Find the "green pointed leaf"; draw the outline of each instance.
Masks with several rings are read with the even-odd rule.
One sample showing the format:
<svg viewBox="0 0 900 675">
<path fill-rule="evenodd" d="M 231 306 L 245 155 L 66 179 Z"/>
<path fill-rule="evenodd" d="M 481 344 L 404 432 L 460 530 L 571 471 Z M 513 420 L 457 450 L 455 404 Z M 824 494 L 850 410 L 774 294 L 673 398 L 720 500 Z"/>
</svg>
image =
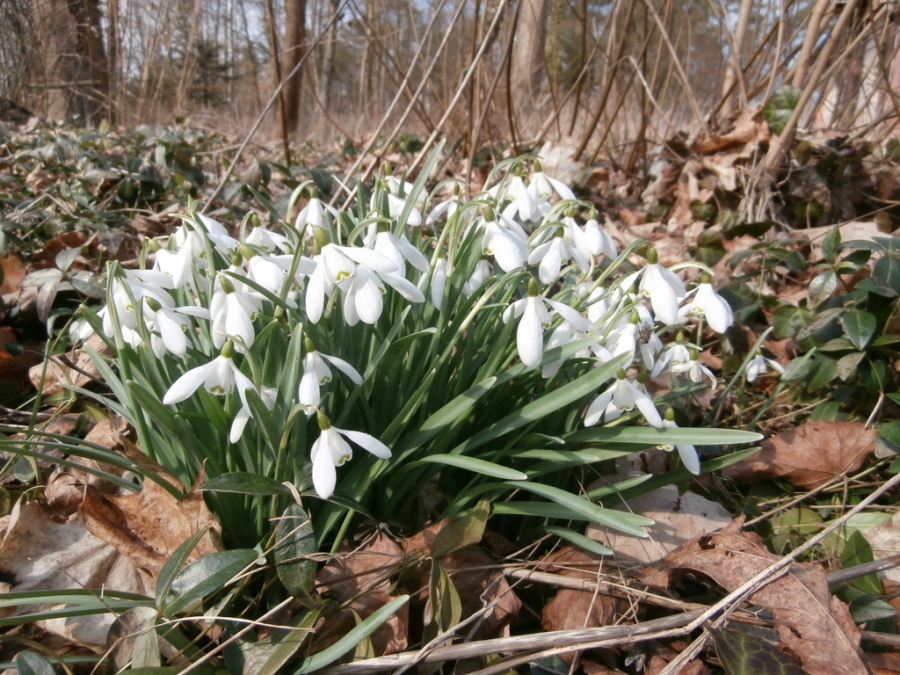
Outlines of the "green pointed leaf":
<svg viewBox="0 0 900 675">
<path fill-rule="evenodd" d="M 170 617 L 188 610 L 200 602 L 206 597 L 221 590 L 238 574 L 258 558 L 257 552 L 249 549 L 236 549 L 205 555 L 188 565 L 171 583 L 169 596 L 163 610 L 166 616 Z"/>
<path fill-rule="evenodd" d="M 202 491 L 236 493 L 258 496 L 269 496 L 283 494 L 290 494 L 290 490 L 284 485 L 273 479 L 263 475 L 244 472 L 233 472 L 219 475 L 205 480 L 198 490 Z"/>
<path fill-rule="evenodd" d="M 782 133 L 794 109 L 799 101 L 802 92 L 799 88 L 787 85 L 778 88 L 764 106 L 763 113 L 773 133 L 778 134 Z"/>
<path fill-rule="evenodd" d="M 843 314 L 841 321 L 845 334 L 851 341 L 858 350 L 864 350 L 871 339 L 877 327 L 877 318 L 872 314 L 865 311 L 853 310 Z"/>
<path fill-rule="evenodd" d="M 892 290 L 896 293 L 900 294 L 900 256 L 893 254 L 886 254 L 879 259 L 875 264 L 872 271 L 872 277 L 882 281 Z"/>
<path fill-rule="evenodd" d="M 587 517 L 591 520 L 607 526 L 624 533 L 643 538 L 648 536 L 642 527 L 652 525 L 654 521 L 643 516 L 604 508 L 591 502 L 584 498 L 552 486 L 537 483 L 521 482 L 509 482 L 510 486 L 536 494 Z"/>
<path fill-rule="evenodd" d="M 835 263 L 840 249 L 841 241 L 841 232 L 839 226 L 835 226 L 825 237 L 822 244 L 822 251 L 825 261 L 832 265 Z"/>
<path fill-rule="evenodd" d="M 845 382 L 848 382 L 854 378 L 858 371 L 859 365 L 866 355 L 866 352 L 855 352 L 843 356 L 836 362 L 835 367 L 837 375 Z"/>
<path fill-rule="evenodd" d="M 423 615 L 424 623 L 423 638 L 427 643 L 459 623 L 461 616 L 461 601 L 457 590 L 444 569 L 437 561 L 432 561 L 432 566 L 429 584 L 429 593 Z"/>
<path fill-rule="evenodd" d="M 707 625 L 707 629 L 713 637 L 717 654 L 722 662 L 727 675 L 804 675 L 805 671 L 794 658 L 778 650 L 774 645 L 760 638 L 741 631 L 725 628 L 715 628 Z"/>
<path fill-rule="evenodd" d="M 436 454 L 427 456 L 409 465 L 413 466 L 425 463 L 435 463 L 459 468 L 483 475 L 508 480 L 527 480 L 529 476 L 517 470 L 484 460 L 461 455 Z"/>
<path fill-rule="evenodd" d="M 546 526 L 546 531 L 557 536 L 575 546 L 587 552 L 599 555 L 612 555 L 613 551 L 600 543 L 580 533 L 564 528 Z"/>
<path fill-rule="evenodd" d="M 24 651 L 16 655 L 15 662 L 17 675 L 55 675 L 55 670 L 51 662 L 43 656 L 34 652 Z"/>
<path fill-rule="evenodd" d="M 474 545 L 480 542 L 483 536 L 488 518 L 490 514 L 490 502 L 486 499 L 482 499 L 473 509 L 463 516 L 453 521 L 439 531 L 435 538 L 432 550 L 432 556 L 439 557 L 454 552 L 470 545 Z"/>
<path fill-rule="evenodd" d="M 316 607 L 321 603 L 314 589 L 315 574 L 317 566 L 316 562 L 306 557 L 317 552 L 317 548 L 310 517 L 299 504 L 291 504 L 286 508 L 278 522 L 274 555 L 278 577 L 291 595 L 307 606 Z"/>
<path fill-rule="evenodd" d="M 776 338 L 781 339 L 789 337 L 795 337 L 802 328 L 811 320 L 812 314 L 809 310 L 791 305 L 787 305 L 777 308 L 772 316 L 772 322 Z"/>
<path fill-rule="evenodd" d="M 862 564 L 874 561 L 874 557 L 870 544 L 862 533 L 858 530 L 854 530 L 847 538 L 841 551 L 841 569 L 847 569 Z M 876 574 L 874 573 L 855 578 L 848 582 L 861 591 L 874 595 L 880 595 L 884 591 L 882 583 Z"/>
<path fill-rule="evenodd" d="M 179 545 L 166 562 L 160 571 L 155 588 L 155 596 L 160 606 L 168 593 L 177 574 L 187 562 L 194 549 L 209 529 L 205 528 L 196 532 Z"/>
<path fill-rule="evenodd" d="M 278 630 L 274 630 L 268 635 L 254 644 L 247 655 L 243 670 L 244 673 L 253 673 L 253 675 L 278 675 L 284 672 L 284 667 L 295 655 L 314 631 L 314 627 L 321 614 L 320 609 L 296 615 L 287 620 Z"/>
<path fill-rule="evenodd" d="M 317 671 L 334 662 L 353 649 L 362 641 L 366 639 L 380 626 L 385 622 L 401 607 L 409 601 L 409 595 L 403 595 L 380 608 L 348 632 L 334 644 L 324 650 L 306 658 L 300 668 L 294 671 L 294 675 L 300 675 Z"/>
<path fill-rule="evenodd" d="M 834 270 L 829 269 L 816 276 L 810 281 L 808 289 L 810 304 L 812 308 L 817 307 L 831 298 L 837 287 L 838 278 Z"/>
</svg>

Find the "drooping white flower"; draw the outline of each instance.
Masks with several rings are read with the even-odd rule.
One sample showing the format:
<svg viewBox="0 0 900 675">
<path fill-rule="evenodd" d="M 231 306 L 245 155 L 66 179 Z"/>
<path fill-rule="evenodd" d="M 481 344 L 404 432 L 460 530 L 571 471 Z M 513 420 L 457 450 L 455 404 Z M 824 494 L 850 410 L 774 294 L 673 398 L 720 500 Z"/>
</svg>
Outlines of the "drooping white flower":
<svg viewBox="0 0 900 675">
<path fill-rule="evenodd" d="M 670 325 L 677 323 L 678 319 L 678 307 L 680 300 L 685 297 L 686 291 L 683 283 L 679 277 L 669 270 L 658 263 L 656 249 L 650 248 L 647 252 L 647 264 L 642 271 L 639 288 L 639 292 L 645 297 L 649 297 L 653 311 L 657 318 L 665 324 Z"/>
<path fill-rule="evenodd" d="M 247 423 L 251 416 L 251 412 L 250 407 L 246 400 L 246 395 L 247 389 L 239 390 L 243 404 L 233 420 L 229 434 L 229 439 L 231 443 L 237 443 L 242 436 Z M 259 393 L 263 403 L 269 411 L 273 410 L 276 401 L 277 389 L 272 387 L 262 386 Z"/>
<path fill-rule="evenodd" d="M 489 206 L 485 206 L 483 216 L 476 225 L 483 233 L 482 240 L 482 250 L 485 255 L 493 255 L 495 260 L 504 272 L 508 272 L 523 266 L 528 256 L 527 237 L 523 229 L 508 218 L 496 218 L 493 209 Z"/>
<path fill-rule="evenodd" d="M 746 374 L 748 382 L 754 382 L 758 376 L 771 370 L 781 375 L 785 374 L 785 369 L 776 360 L 763 356 L 759 350 L 747 366 Z"/>
<path fill-rule="evenodd" d="M 335 219 L 340 215 L 335 208 L 319 200 L 314 193 L 307 204 L 298 214 L 294 223 L 294 227 L 298 230 L 303 230 L 303 228 L 308 226 L 317 227 L 323 227 L 326 225 L 324 215 L 328 211 Z"/>
<path fill-rule="evenodd" d="M 700 383 L 705 379 L 711 382 L 715 382 L 716 378 L 710 369 L 699 362 L 697 350 L 691 350 L 690 357 L 686 363 L 673 364 L 670 368 L 670 372 L 675 373 L 687 373 L 689 379 L 695 383 Z"/>
<path fill-rule="evenodd" d="M 447 276 L 446 261 L 442 258 L 438 258 L 435 263 L 431 276 L 431 282 L 430 293 L 432 302 L 439 311 L 442 307 L 443 299 Z"/>
<path fill-rule="evenodd" d="M 533 219 L 542 215 L 532 194 L 525 185 L 523 180 L 520 175 L 513 175 L 509 180 L 505 191 L 506 196 L 512 200 L 503 210 L 503 215 L 511 219 L 517 215 L 524 224 Z"/>
<path fill-rule="evenodd" d="M 596 218 L 596 212 L 592 208 L 590 216 L 584 227 L 585 234 L 590 251 L 592 255 L 605 255 L 609 260 L 613 260 L 617 257 L 618 253 L 616 245 L 614 241 L 607 231 L 600 225 Z"/>
<path fill-rule="evenodd" d="M 471 275 L 464 285 L 462 291 L 466 297 L 472 296 L 485 282 L 490 276 L 492 271 L 490 263 L 482 259 L 477 262 Z"/>
<path fill-rule="evenodd" d="M 586 236 L 570 214 L 562 220 L 562 226 L 558 228 L 552 237 L 540 244 L 532 250 L 528 258 L 528 264 L 533 265 L 539 263 L 539 277 L 541 282 L 548 285 L 556 281 L 559 276 L 562 264 L 570 260 L 576 263 L 583 273 L 587 274 L 590 270 L 591 264 L 591 254 L 588 248 Z"/>
<path fill-rule="evenodd" d="M 588 408 L 585 417 L 585 426 L 594 426 L 602 419 L 609 421 L 615 420 L 625 412 L 638 408 L 648 423 L 655 427 L 662 427 L 662 419 L 651 398 L 643 388 L 638 386 L 627 377 L 624 371 L 619 371 L 616 382 L 605 391 L 595 398 Z"/>
<path fill-rule="evenodd" d="M 167 405 L 184 401 L 202 386 L 209 393 L 217 395 L 226 395 L 232 392 L 236 385 L 240 391 L 253 386 L 252 382 L 238 369 L 232 358 L 234 347 L 232 342 L 228 340 L 223 347 L 219 356 L 207 363 L 190 370 L 185 373 L 174 382 L 163 397 L 163 403 Z"/>
<path fill-rule="evenodd" d="M 303 363 L 303 374 L 299 383 L 298 400 L 299 404 L 303 406 L 307 415 L 312 415 L 317 409 L 321 400 L 321 386 L 332 380 L 332 372 L 328 365 L 330 363 L 349 378 L 357 386 L 361 385 L 363 381 L 361 376 L 355 368 L 342 359 L 317 352 L 310 338 L 306 338 L 304 344 L 306 352 Z"/>
<path fill-rule="evenodd" d="M 536 202 L 544 202 L 548 201 L 554 192 L 562 199 L 567 200 L 575 200 L 575 193 L 566 185 L 560 181 L 547 175 L 543 172 L 540 160 L 536 159 L 533 164 L 533 168 L 534 172 L 529 186 L 529 190 L 534 198 Z"/>
<path fill-rule="evenodd" d="M 657 377 L 668 369 L 689 362 L 691 354 L 689 347 L 684 341 L 683 335 L 679 333 L 675 341 L 666 345 L 652 369 L 651 377 Z"/>
<path fill-rule="evenodd" d="M 344 440 L 343 436 L 381 459 L 391 458 L 391 452 L 389 448 L 371 435 L 360 432 L 340 429 L 332 426 L 329 419 L 320 411 L 317 417 L 321 432 L 311 449 L 312 473 L 313 485 L 318 495 L 323 499 L 328 499 L 334 492 L 336 485 L 336 467 L 342 465 L 352 458 L 352 447 Z"/>
<path fill-rule="evenodd" d="M 211 333 L 214 346 L 219 348 L 229 339 L 237 339 L 236 348 L 243 353 L 255 340 L 255 330 L 253 326 L 253 320 L 260 309 L 261 303 L 259 296 L 249 293 L 238 279 L 226 275 L 220 272 L 217 276 L 213 293 L 210 303 Z M 243 274 L 242 268 L 233 267 L 230 271 Z"/>
<path fill-rule="evenodd" d="M 712 285 L 711 278 L 708 274 L 703 274 L 692 300 L 679 311 L 679 318 L 683 319 L 690 315 L 703 317 L 711 328 L 718 333 L 724 333 L 733 323 L 734 319 L 732 310 L 727 301 L 717 294 Z"/>
<path fill-rule="evenodd" d="M 694 445 L 688 444 L 675 444 L 674 448 L 669 444 L 659 446 L 663 449 L 670 452 L 674 449 L 676 449 L 683 464 L 693 475 L 700 475 L 700 462 L 698 454 Z M 663 422 L 663 428 L 678 428 L 674 420 L 674 411 L 670 408 L 666 410 Z"/>
<path fill-rule="evenodd" d="M 507 322 L 513 317 L 521 317 L 517 328 L 517 349 L 523 364 L 530 368 L 540 363 L 544 351 L 543 333 L 551 324 L 551 312 L 556 312 L 572 325 L 575 330 L 586 331 L 589 326 L 587 321 L 574 309 L 563 303 L 549 299 L 539 294 L 537 283 L 532 277 L 528 284 L 528 297 L 516 301 L 504 310 L 503 321 Z"/>
</svg>

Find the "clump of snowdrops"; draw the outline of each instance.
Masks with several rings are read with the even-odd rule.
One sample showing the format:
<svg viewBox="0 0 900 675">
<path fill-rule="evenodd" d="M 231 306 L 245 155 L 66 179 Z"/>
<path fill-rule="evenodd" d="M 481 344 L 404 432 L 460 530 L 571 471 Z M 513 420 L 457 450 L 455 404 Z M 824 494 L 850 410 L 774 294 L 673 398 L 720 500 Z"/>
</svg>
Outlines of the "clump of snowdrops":
<svg viewBox="0 0 900 675">
<path fill-rule="evenodd" d="M 143 270 L 110 266 L 107 306 L 91 320 L 114 345 L 116 372 L 106 369 L 121 410 L 135 426 L 141 447 L 187 486 L 201 482 L 230 546 L 265 547 L 285 509 L 310 514 L 317 548 L 338 546 L 355 520 L 369 519 L 411 530 L 432 518 L 459 515 L 488 497 L 496 514 L 537 519 L 556 534 L 582 543 L 571 523 L 589 519 L 628 533 L 642 535 L 648 519 L 602 506 L 599 498 L 613 499 L 616 487 L 589 488 L 619 458 L 654 445 L 673 450 L 669 483 L 705 470 L 696 445 L 755 440 L 742 432 L 678 428 L 672 408 L 654 397 L 653 379 L 664 377 L 693 389 L 714 384 L 716 376 L 697 360 L 704 327 L 723 333 L 733 321 L 731 309 L 715 291 L 710 269 L 690 261 L 668 270 L 647 247 L 640 267 L 627 262 L 643 242 L 619 252 L 592 205 L 577 200 L 571 188 L 544 173 L 538 161 L 510 160 L 497 167 L 483 191 L 466 200 L 451 181 L 426 194 L 424 184 L 436 152 L 414 185 L 384 168 L 370 188 L 358 186 L 355 206 L 341 211 L 322 202 L 303 183 L 291 196 L 287 220 L 273 209 L 268 227 L 252 213 L 237 226 L 189 210 L 173 234 L 146 242 Z"/>
</svg>

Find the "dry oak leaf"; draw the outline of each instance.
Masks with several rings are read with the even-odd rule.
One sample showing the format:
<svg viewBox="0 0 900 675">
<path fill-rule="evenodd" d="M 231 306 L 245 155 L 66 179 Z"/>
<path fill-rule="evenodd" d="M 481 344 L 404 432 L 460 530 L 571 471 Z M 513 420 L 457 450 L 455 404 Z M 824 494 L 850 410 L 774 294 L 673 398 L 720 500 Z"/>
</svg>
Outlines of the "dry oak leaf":
<svg viewBox="0 0 900 675">
<path fill-rule="evenodd" d="M 63 390 L 64 386 L 70 386 L 83 387 L 93 381 L 102 381 L 101 376 L 90 354 L 83 348 L 77 348 L 65 353 L 65 360 L 54 357 L 47 362 L 45 370 L 43 362 L 29 369 L 29 377 L 34 387 L 42 392 L 44 396 L 50 396 Z M 99 335 L 94 334 L 86 341 L 85 346 L 89 346 L 100 354 L 106 355 L 110 354 L 110 349 Z"/>
<path fill-rule="evenodd" d="M 329 618 L 323 628 L 317 632 L 311 647 L 311 652 L 321 651 L 337 641 L 356 625 L 357 618 L 364 619 L 398 596 L 390 594 L 392 576 L 399 572 L 404 560 L 403 550 L 384 531 L 378 530 L 359 545 L 351 548 L 346 542 L 335 555 L 317 574 L 316 584 L 320 593 L 332 593 L 342 602 L 350 602 L 338 615 Z M 403 651 L 408 647 L 409 606 L 407 602 L 369 637 L 377 655 L 391 654 Z"/>
<path fill-rule="evenodd" d="M 492 634 L 520 611 L 521 602 L 508 583 L 505 576 L 495 568 L 493 560 L 483 549 L 470 546 L 437 558 L 438 563 L 450 578 L 460 597 L 462 618 L 466 618 L 490 605 L 490 609 L 482 616 L 475 638 L 482 638 Z M 430 557 L 438 533 L 451 522 L 446 518 L 431 525 L 403 541 L 403 548 L 406 554 L 422 553 Z M 431 558 L 426 557 L 407 581 L 409 587 L 419 592 L 414 598 L 421 607 L 428 598 L 428 589 L 431 572 Z"/>
<path fill-rule="evenodd" d="M 610 625 L 615 624 L 629 609 L 629 603 L 625 600 L 590 591 L 564 588 L 558 590 L 555 596 L 542 610 L 541 626 L 546 631 L 577 629 Z M 561 576 L 590 580 L 597 580 L 597 574 L 603 564 L 601 560 L 582 551 L 571 547 L 564 547 L 542 561 L 541 569 L 548 567 Z"/>
<path fill-rule="evenodd" d="M 780 639 L 779 647 L 784 647 L 799 658 L 805 671 L 811 675 L 860 675 L 868 673 L 859 653 L 860 635 L 845 604 L 831 595 L 824 570 L 819 563 L 794 563 L 789 568 L 787 574 L 772 581 L 750 595 L 747 602 L 771 609 Z M 703 574 L 730 593 L 779 559 L 766 549 L 758 535 L 742 531 L 743 518 L 739 518 L 719 534 L 698 537 L 639 573 L 640 580 L 648 585 L 667 588 L 679 577 L 691 572 Z"/>
<path fill-rule="evenodd" d="M 755 481 L 774 478 L 782 478 L 799 487 L 812 489 L 859 469 L 867 457 L 873 452 L 877 434 L 876 430 L 866 430 L 862 423 L 834 421 L 808 421 L 797 427 L 786 431 L 763 442 L 761 452 L 726 469 L 722 473 L 736 481 Z"/>
<path fill-rule="evenodd" d="M 133 564 L 105 542 L 89 533 L 78 513 L 62 521 L 37 501 L 24 502 L 20 500 L 6 519 L 6 526 L 0 545 L 0 592 L 55 591 L 70 589 L 104 589 L 151 595 L 153 587 Z M 100 651 L 107 648 L 107 633 L 115 618 L 115 614 L 67 617 L 40 623 L 40 627 L 69 641 Z M 3 610 L 4 615 L 20 614 L 49 609 L 51 605 L 21 605 Z"/>
</svg>

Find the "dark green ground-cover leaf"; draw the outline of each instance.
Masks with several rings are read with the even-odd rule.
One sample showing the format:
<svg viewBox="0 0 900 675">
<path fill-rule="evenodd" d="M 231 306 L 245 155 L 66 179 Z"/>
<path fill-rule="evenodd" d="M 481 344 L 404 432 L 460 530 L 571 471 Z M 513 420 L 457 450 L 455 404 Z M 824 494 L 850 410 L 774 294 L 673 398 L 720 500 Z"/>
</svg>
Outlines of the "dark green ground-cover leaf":
<svg viewBox="0 0 900 675">
<path fill-rule="evenodd" d="M 774 646 L 761 638 L 753 636 L 745 632 L 726 628 L 718 628 L 706 627 L 713 637 L 717 654 L 723 663 L 727 675 L 804 675 L 805 671 L 794 658 L 780 651 Z"/>
</svg>

